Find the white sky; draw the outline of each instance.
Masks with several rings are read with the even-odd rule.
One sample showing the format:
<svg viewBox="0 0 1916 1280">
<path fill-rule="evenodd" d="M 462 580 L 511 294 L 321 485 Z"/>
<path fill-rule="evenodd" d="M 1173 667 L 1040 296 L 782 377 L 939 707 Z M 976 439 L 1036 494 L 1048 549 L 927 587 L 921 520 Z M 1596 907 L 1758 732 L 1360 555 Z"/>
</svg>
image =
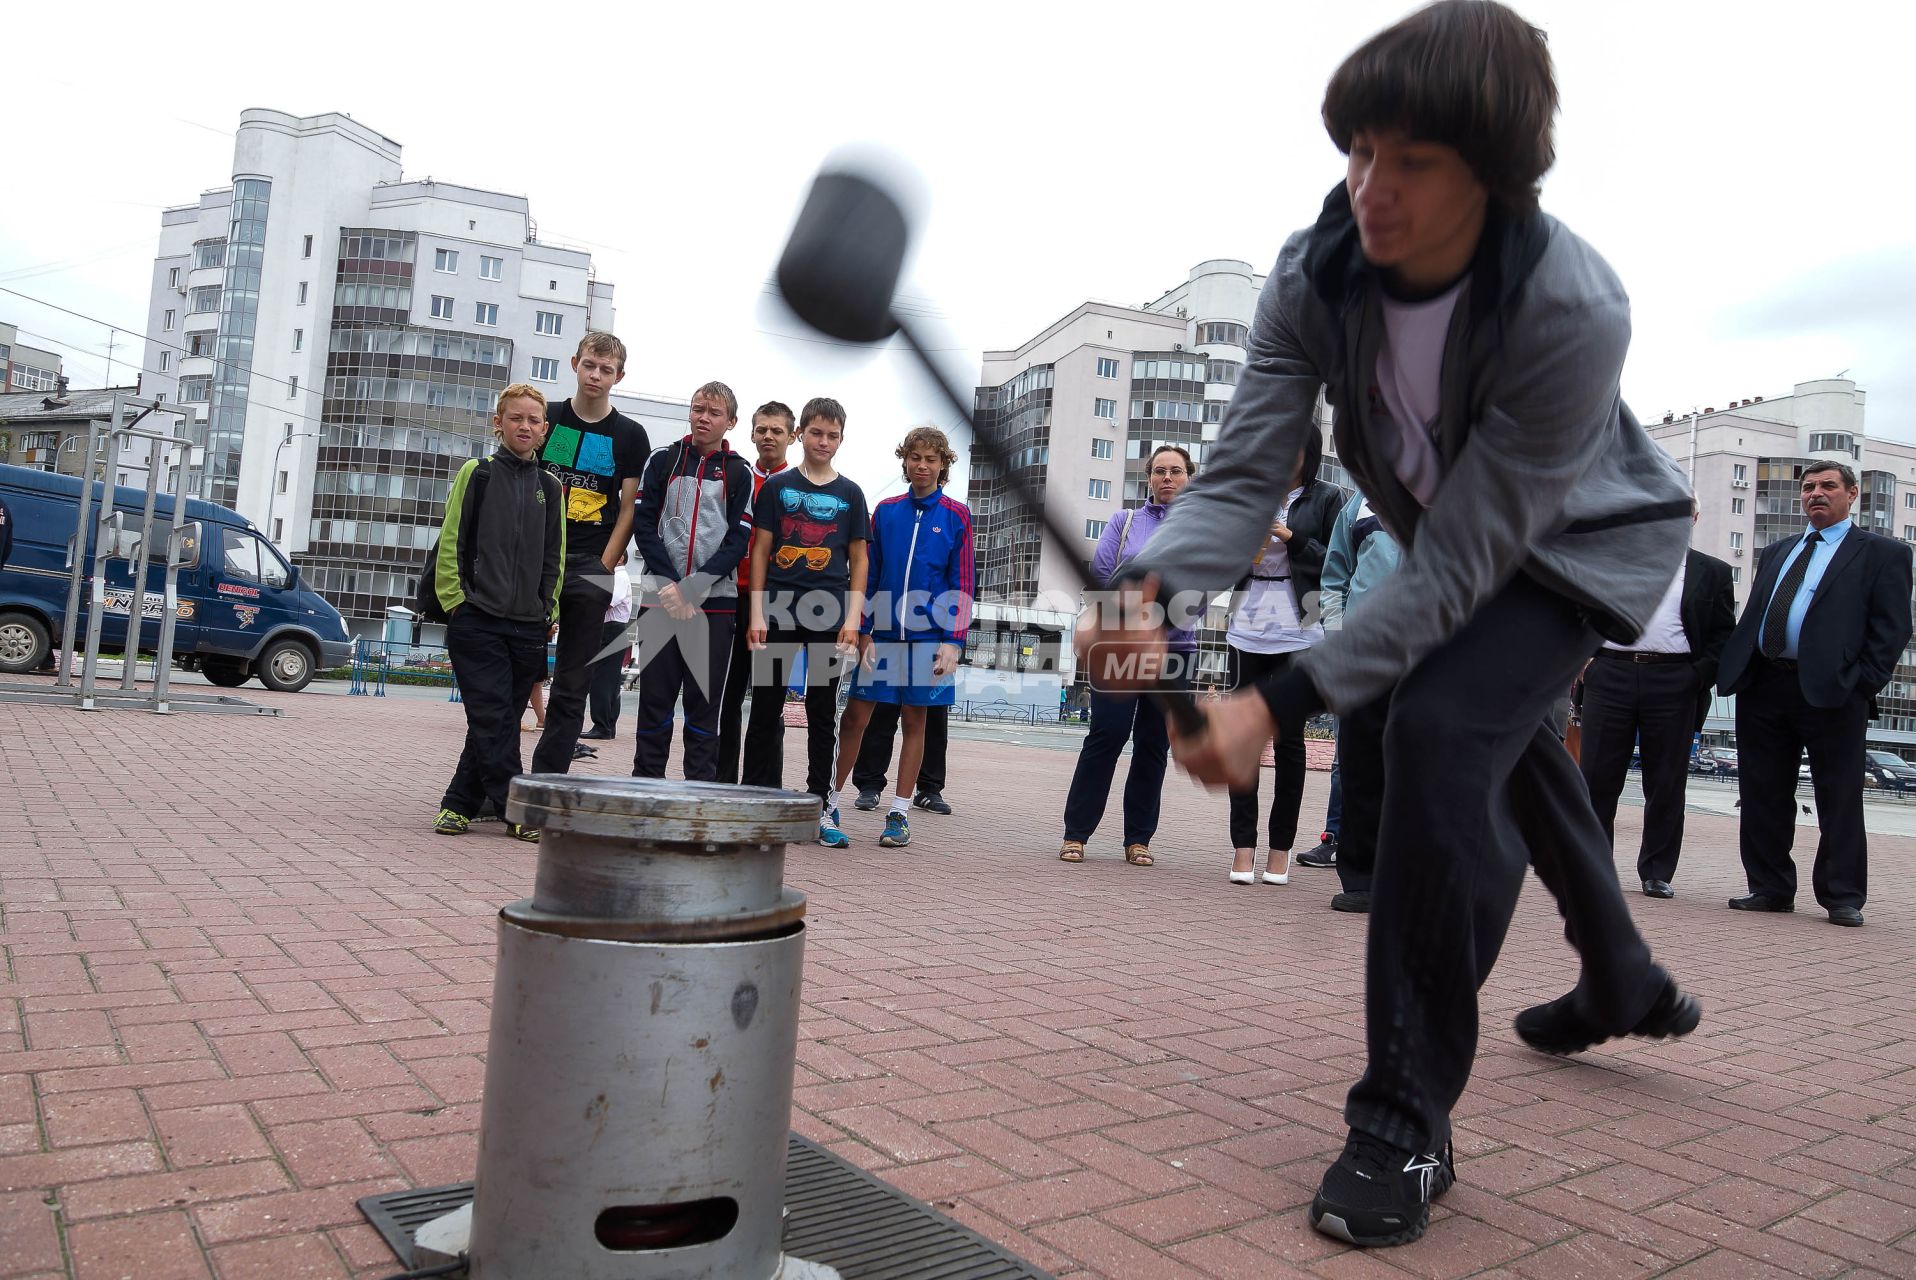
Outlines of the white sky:
<svg viewBox="0 0 1916 1280">
<path fill-rule="evenodd" d="M 1088 297 L 1137 305 L 1176 285 L 1199 260 L 1234 256 L 1268 269 L 1286 233 L 1308 222 L 1343 169 L 1316 116 L 1325 80 L 1350 48 L 1408 10 L 1400 3 L 1076 3 L 645 5 L 562 4 L 362 5 L 32 6 L 9 17 L 7 200 L 0 207 L 0 284 L 140 331 L 161 210 L 230 180 L 232 131 L 243 107 L 344 112 L 403 144 L 406 173 L 528 195 L 543 239 L 590 249 L 616 291 L 620 333 L 636 354 L 624 387 L 683 398 L 708 377 L 731 383 L 745 404 L 835 394 L 851 413 L 842 467 L 876 494 L 896 480 L 889 449 L 912 421 L 952 419 L 901 350 L 869 355 L 816 341 L 764 291 L 810 174 L 841 144 L 877 144 L 917 168 L 931 208 L 904 289 L 965 389 L 976 381 L 979 350 L 1017 345 Z M 1916 440 L 1916 173 L 1899 146 L 1915 21 L 1902 6 L 1831 0 L 1816 4 L 1536 0 L 1519 8 L 1551 33 L 1564 104 L 1544 205 L 1607 255 L 1633 296 L 1635 331 L 1624 391 L 1640 418 L 1762 394 L 1845 370 L 1869 393 L 1871 433 Z M 63 344 L 76 385 L 104 379 L 104 330 L 2 294 L 0 318 Z"/>
</svg>

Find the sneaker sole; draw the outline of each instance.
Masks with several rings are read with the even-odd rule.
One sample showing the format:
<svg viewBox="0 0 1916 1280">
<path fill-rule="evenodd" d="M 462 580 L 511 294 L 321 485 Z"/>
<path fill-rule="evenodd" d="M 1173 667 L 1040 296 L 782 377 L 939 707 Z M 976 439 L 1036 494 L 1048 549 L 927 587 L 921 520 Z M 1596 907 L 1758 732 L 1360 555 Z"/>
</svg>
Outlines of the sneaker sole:
<svg viewBox="0 0 1916 1280">
<path fill-rule="evenodd" d="M 909 837 L 902 839 L 894 839 L 890 837 L 881 836 L 878 843 L 881 847 L 890 848 L 903 848 L 909 846 Z"/>
<path fill-rule="evenodd" d="M 1428 1209 L 1402 1229 L 1393 1233 L 1376 1235 L 1360 1234 L 1354 1231 L 1343 1217 L 1325 1207 L 1320 1199 L 1314 1199 L 1309 1215 L 1310 1225 L 1320 1232 L 1360 1248 L 1392 1247 L 1416 1242 L 1424 1235 L 1428 1225 Z"/>
<path fill-rule="evenodd" d="M 447 835 L 463 835 L 469 833 L 469 828 L 449 828 L 435 827 L 432 829 L 434 834 Z"/>
</svg>

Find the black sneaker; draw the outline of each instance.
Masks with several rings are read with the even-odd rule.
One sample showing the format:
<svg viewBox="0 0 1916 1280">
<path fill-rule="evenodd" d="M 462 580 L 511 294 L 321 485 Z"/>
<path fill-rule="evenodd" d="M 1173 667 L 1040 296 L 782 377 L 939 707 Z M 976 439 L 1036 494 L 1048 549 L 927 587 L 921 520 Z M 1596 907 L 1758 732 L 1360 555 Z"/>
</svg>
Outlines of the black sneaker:
<svg viewBox="0 0 1916 1280">
<path fill-rule="evenodd" d="M 1327 832 L 1320 839 L 1319 845 L 1298 855 L 1296 860 L 1301 866 L 1321 868 L 1330 868 L 1336 865 L 1338 841 Z"/>
<path fill-rule="evenodd" d="M 920 791 L 916 796 L 913 802 L 915 807 L 943 815 L 948 815 L 952 813 L 952 807 L 945 801 L 940 792 L 924 792 Z"/>
<path fill-rule="evenodd" d="M 1449 1143 L 1440 1152 L 1424 1154 L 1402 1150 L 1366 1133 L 1352 1129 L 1342 1153 L 1326 1173 L 1308 1214 L 1311 1225 L 1321 1232 L 1360 1247 L 1384 1247 L 1410 1243 L 1422 1237 L 1428 1224 L 1430 1203 L 1455 1183 L 1454 1157 Z"/>
<path fill-rule="evenodd" d="M 1614 1037 L 1591 1024 L 1573 1005 L 1574 991 L 1548 1003 L 1525 1009 L 1513 1020 L 1518 1037 L 1535 1050 L 1555 1055 L 1576 1054 Z M 1700 1022 L 1700 1004 L 1666 975 L 1664 986 L 1648 1012 L 1626 1034 L 1655 1039 L 1683 1037 L 1693 1031 Z"/>
<path fill-rule="evenodd" d="M 871 811 L 877 808 L 880 798 L 880 793 L 875 790 L 860 790 L 853 803 L 853 807 L 858 810 L 865 811 Z"/>
</svg>

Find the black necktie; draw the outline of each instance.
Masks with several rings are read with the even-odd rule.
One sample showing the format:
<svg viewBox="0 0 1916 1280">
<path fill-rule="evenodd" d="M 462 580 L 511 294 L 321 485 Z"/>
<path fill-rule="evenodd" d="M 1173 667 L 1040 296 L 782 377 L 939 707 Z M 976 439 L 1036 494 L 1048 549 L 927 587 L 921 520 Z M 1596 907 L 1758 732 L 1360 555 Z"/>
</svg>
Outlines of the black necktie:
<svg viewBox="0 0 1916 1280">
<path fill-rule="evenodd" d="M 1766 659 L 1777 660 L 1786 648 L 1788 616 L 1805 579 L 1816 545 L 1821 542 L 1820 532 L 1811 529 L 1801 544 L 1802 548 L 1790 565 L 1779 582 L 1764 616 L 1759 650 Z"/>
</svg>

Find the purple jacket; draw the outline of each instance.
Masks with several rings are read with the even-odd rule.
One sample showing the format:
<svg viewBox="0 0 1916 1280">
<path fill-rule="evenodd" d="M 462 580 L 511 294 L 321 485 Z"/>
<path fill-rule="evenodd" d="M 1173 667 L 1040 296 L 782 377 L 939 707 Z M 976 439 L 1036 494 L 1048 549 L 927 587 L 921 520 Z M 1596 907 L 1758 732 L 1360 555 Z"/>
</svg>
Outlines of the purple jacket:
<svg viewBox="0 0 1916 1280">
<path fill-rule="evenodd" d="M 1095 551 L 1092 566 L 1094 574 L 1101 580 L 1109 582 L 1122 564 L 1138 554 L 1156 532 L 1164 520 L 1167 506 L 1150 501 L 1142 507 L 1119 511 L 1108 521 Z M 1167 644 L 1172 651 L 1194 652 L 1196 648 L 1195 631 L 1167 628 Z M 1122 542 L 1122 557 L 1119 549 Z"/>
</svg>

